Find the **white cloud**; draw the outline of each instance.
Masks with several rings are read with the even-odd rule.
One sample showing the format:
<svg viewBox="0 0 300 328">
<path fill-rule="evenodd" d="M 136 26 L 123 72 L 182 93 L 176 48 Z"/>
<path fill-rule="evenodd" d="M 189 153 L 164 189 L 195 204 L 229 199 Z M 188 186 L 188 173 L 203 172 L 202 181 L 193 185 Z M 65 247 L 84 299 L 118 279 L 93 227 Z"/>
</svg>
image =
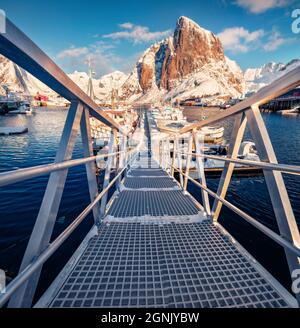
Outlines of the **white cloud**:
<svg viewBox="0 0 300 328">
<path fill-rule="evenodd" d="M 223 45 L 224 49 L 234 53 L 245 53 L 249 51 L 254 48 L 257 48 L 259 43 L 261 39 L 265 34 L 262 29 L 256 30 L 251 32 L 243 27 L 231 27 L 233 28 L 228 28 L 224 30 L 220 33 L 218 35 Z"/>
<path fill-rule="evenodd" d="M 134 26 L 135 25 L 129 22 L 126 23 L 120 24 L 119 23 L 119 27 L 120 27 L 124 29 L 132 29 Z"/>
<path fill-rule="evenodd" d="M 129 22 L 121 24 L 118 25 L 122 28 L 122 31 L 115 32 L 108 34 L 102 36 L 105 38 L 109 38 L 114 40 L 121 39 L 126 39 L 131 41 L 135 44 L 149 42 L 153 41 L 157 41 L 171 35 L 171 30 L 151 32 L 148 27 L 143 26 L 135 25 Z"/>
<path fill-rule="evenodd" d="M 72 58 L 79 57 L 88 53 L 88 48 L 86 47 L 77 48 L 73 46 L 60 52 L 57 56 L 57 57 L 62 59 L 65 58 L 71 57 Z"/>
<path fill-rule="evenodd" d="M 292 0 L 236 0 L 235 4 L 246 9 L 252 13 L 257 14 L 262 13 L 270 9 L 284 7 L 292 3 L 294 1 Z"/>
<path fill-rule="evenodd" d="M 289 43 L 290 43 L 296 40 L 292 38 L 287 38 L 283 36 L 279 30 L 274 26 L 271 32 L 266 32 L 262 29 L 256 30 L 251 32 L 243 27 L 236 27 L 228 28 L 224 30 L 220 33 L 218 35 L 223 45 L 224 49 L 234 54 L 239 53 L 247 53 L 247 52 L 259 49 L 267 52 L 271 52 L 276 50 L 282 46 Z"/>
<path fill-rule="evenodd" d="M 68 72 L 72 72 L 75 70 L 79 71 L 80 70 L 87 71 L 87 61 L 89 58 L 92 62 L 93 68 L 98 76 L 113 72 L 124 60 L 118 56 L 113 52 L 114 45 L 108 44 L 102 41 L 98 41 L 85 47 L 79 47 L 77 48 L 73 46 L 58 53 L 57 58 L 61 60 L 61 64 Z"/>
<path fill-rule="evenodd" d="M 267 52 L 271 52 L 276 50 L 282 46 L 286 44 L 290 43 L 294 41 L 294 39 L 290 38 L 286 38 L 282 36 L 282 35 L 279 31 L 274 28 L 273 29 L 268 38 L 266 42 L 265 44 L 264 42 L 263 49 Z"/>
</svg>

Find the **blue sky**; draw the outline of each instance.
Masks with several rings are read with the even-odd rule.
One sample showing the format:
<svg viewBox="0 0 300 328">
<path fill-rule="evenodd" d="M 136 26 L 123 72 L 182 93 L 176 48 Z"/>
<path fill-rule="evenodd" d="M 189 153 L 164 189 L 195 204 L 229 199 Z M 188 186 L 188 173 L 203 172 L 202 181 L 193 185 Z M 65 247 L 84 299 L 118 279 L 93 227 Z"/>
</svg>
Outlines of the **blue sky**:
<svg viewBox="0 0 300 328">
<path fill-rule="evenodd" d="M 300 35 L 292 32 L 291 25 L 294 20 L 291 16 L 292 11 L 300 7 L 300 0 L 212 0 L 208 1 L 192 0 L 137 1 L 101 0 L 0 0 L 0 8 L 4 10 L 9 18 L 30 37 L 68 73 L 77 70 L 86 70 L 86 58 L 91 56 L 98 76 L 115 70 L 130 71 L 139 55 L 151 44 L 164 38 L 174 30 L 178 17 L 183 15 L 192 19 L 201 26 L 219 35 L 224 45 L 226 55 L 237 62 L 243 69 L 260 66 L 270 61 L 285 62 L 295 58 L 300 58 Z"/>
</svg>

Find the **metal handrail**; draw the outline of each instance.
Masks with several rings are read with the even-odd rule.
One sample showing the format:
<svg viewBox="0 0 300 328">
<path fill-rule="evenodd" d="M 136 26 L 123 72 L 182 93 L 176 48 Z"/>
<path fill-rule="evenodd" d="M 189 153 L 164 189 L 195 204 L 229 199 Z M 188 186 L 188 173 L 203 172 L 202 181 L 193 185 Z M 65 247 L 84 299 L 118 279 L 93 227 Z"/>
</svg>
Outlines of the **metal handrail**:
<svg viewBox="0 0 300 328">
<path fill-rule="evenodd" d="M 94 200 L 94 201 L 87 206 L 67 228 L 36 258 L 14 278 L 12 282 L 7 286 L 5 294 L 0 295 L 0 307 L 3 306 L 18 289 L 25 282 L 47 261 L 64 242 L 80 224 L 107 193 L 113 185 L 117 182 L 124 172 L 130 165 L 135 159 L 138 153 L 138 147 L 135 149 L 130 151 L 129 154 L 136 153 L 124 166 L 120 172 L 110 181 L 106 188 L 102 190 Z"/>
<path fill-rule="evenodd" d="M 95 156 L 66 161 L 58 163 L 48 164 L 22 169 L 1 173 L 0 174 L 0 187 L 23 181 L 34 178 L 54 172 L 74 167 L 96 161 L 100 159 L 113 157 L 113 156 L 125 153 L 125 151 L 113 152 L 115 153 L 97 155 Z"/>
<path fill-rule="evenodd" d="M 241 159 L 236 159 L 228 157 L 224 157 L 212 155 L 200 154 L 191 153 L 187 152 L 183 152 L 177 151 L 175 149 L 174 153 L 181 154 L 181 155 L 205 158 L 217 160 L 229 163 L 242 164 L 246 165 L 247 166 L 254 166 L 263 169 L 267 170 L 283 172 L 283 173 L 295 175 L 300 175 L 300 166 L 284 164 L 272 163 L 256 161 L 245 160 Z"/>
<path fill-rule="evenodd" d="M 169 165 L 174 169 L 196 185 L 205 191 L 213 197 L 223 203 L 226 207 L 230 209 L 240 216 L 253 226 L 265 234 L 280 245 L 287 248 L 296 255 L 300 258 L 300 249 L 277 234 L 270 229 L 265 226 L 243 211 L 228 201 L 223 198 L 219 196 L 211 190 L 192 178 L 174 165 Z"/>
</svg>

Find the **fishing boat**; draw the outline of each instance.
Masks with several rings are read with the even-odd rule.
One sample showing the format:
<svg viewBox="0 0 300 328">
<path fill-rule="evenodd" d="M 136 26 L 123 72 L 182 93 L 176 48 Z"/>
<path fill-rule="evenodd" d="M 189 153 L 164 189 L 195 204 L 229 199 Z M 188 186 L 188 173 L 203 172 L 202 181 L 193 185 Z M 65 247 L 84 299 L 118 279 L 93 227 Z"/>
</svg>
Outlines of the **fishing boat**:
<svg viewBox="0 0 300 328">
<path fill-rule="evenodd" d="M 293 115 L 297 114 L 296 115 L 300 113 L 300 106 L 298 105 L 292 108 L 293 109 L 285 110 L 281 111 L 282 115 Z"/>
<path fill-rule="evenodd" d="M 9 111 L 7 114 L 19 114 L 32 115 L 34 112 L 31 106 L 30 102 L 26 101 L 23 101 L 19 103 L 17 109 Z"/>
<path fill-rule="evenodd" d="M 31 115 L 33 112 L 31 105 L 29 101 L 22 101 L 18 99 L 1 99 L 0 102 L 0 115 L 15 114 L 22 114 Z"/>
<path fill-rule="evenodd" d="M 244 141 L 241 145 L 239 150 L 239 154 L 236 159 L 240 159 L 259 162 L 260 160 L 256 150 L 255 143 L 251 141 Z M 222 172 L 225 165 L 224 161 L 208 158 L 204 158 L 204 169 L 206 174 L 211 175 L 218 175 Z M 203 154 L 207 155 L 220 156 L 226 158 L 228 155 L 228 146 L 220 145 L 214 145 L 204 144 L 201 150 Z M 248 173 L 252 173 L 260 171 L 255 167 L 251 167 L 240 164 L 235 164 L 235 170 L 239 172 L 243 171 Z M 190 166 L 191 173 L 197 172 L 197 168 L 196 157 L 193 157 L 191 161 Z M 182 164 L 184 169 L 186 164 L 186 163 L 184 158 Z"/>
</svg>

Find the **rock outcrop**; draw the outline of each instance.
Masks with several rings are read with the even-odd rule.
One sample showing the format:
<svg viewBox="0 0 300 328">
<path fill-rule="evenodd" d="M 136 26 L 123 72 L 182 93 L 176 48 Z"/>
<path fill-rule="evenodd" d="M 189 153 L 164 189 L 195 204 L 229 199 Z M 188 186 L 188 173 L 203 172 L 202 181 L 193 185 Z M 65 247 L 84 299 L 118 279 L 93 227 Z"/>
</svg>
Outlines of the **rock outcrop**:
<svg viewBox="0 0 300 328">
<path fill-rule="evenodd" d="M 220 39 L 212 33 L 202 28 L 187 17 L 180 17 L 177 22 L 176 28 L 172 36 L 160 42 L 155 44 L 145 51 L 128 79 L 122 87 L 121 94 L 124 99 L 136 99 L 145 100 L 149 98 L 158 96 L 167 98 L 174 97 L 178 98 L 212 96 L 222 96 L 237 97 L 243 94 L 244 90 L 244 81 L 243 74 L 237 64 L 225 57 L 223 48 Z M 189 90 L 183 90 L 183 86 L 189 84 Z"/>
</svg>

